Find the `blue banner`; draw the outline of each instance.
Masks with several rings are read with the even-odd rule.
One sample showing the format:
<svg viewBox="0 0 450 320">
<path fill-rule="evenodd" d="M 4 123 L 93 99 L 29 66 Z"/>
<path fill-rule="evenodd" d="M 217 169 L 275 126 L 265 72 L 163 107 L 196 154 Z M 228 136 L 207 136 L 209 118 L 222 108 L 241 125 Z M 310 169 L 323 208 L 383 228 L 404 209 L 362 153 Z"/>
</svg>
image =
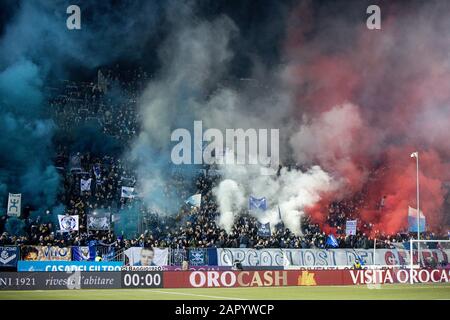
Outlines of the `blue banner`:
<svg viewBox="0 0 450 320">
<path fill-rule="evenodd" d="M 120 261 L 110 262 L 100 261 L 102 262 L 84 261 L 18 261 L 17 268 L 20 272 L 27 271 L 25 272 L 34 271 L 64 271 L 62 272 L 71 271 L 120 271 L 124 263 Z"/>
<path fill-rule="evenodd" d="M 208 260 L 207 261 L 209 266 L 217 266 L 218 264 L 218 260 L 217 249 L 215 248 L 207 248 L 208 258 Z"/>
<path fill-rule="evenodd" d="M 409 232 L 418 232 L 417 217 L 414 217 L 408 216 Z M 426 222 L 425 218 L 421 218 L 423 217 L 419 218 L 419 232 L 425 232 L 426 230 Z"/>
<path fill-rule="evenodd" d="M 190 249 L 189 252 L 189 265 L 192 266 L 202 266 L 207 264 L 205 260 L 206 256 L 205 251 L 204 249 Z"/>
<path fill-rule="evenodd" d="M 258 230 L 257 231 L 257 235 L 261 237 L 270 237 L 271 233 L 270 228 L 270 224 L 269 222 L 265 224 L 258 222 L 257 221 L 257 226 Z"/>
<path fill-rule="evenodd" d="M 10 246 L 0 246 L 0 268 L 3 267 L 16 267 L 17 263 L 19 259 L 19 249 L 18 247 Z"/>
<path fill-rule="evenodd" d="M 72 247 L 72 260 L 75 261 L 94 261 L 96 252 L 95 251 L 95 246 L 76 246 Z"/>
<path fill-rule="evenodd" d="M 333 234 L 330 234 L 327 239 L 326 244 L 328 246 L 333 248 L 337 248 L 339 245 L 336 238 L 335 238 Z"/>
<path fill-rule="evenodd" d="M 256 198 L 252 196 L 250 196 L 249 199 L 249 210 L 261 210 L 263 211 L 267 209 L 267 201 L 265 197 L 261 198 Z"/>
</svg>

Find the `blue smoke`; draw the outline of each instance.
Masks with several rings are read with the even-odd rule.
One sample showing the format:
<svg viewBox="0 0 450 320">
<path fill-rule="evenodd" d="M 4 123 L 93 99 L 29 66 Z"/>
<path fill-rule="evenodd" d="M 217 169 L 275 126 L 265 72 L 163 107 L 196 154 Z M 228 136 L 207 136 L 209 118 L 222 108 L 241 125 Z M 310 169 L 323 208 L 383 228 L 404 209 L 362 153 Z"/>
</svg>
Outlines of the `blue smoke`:
<svg viewBox="0 0 450 320">
<path fill-rule="evenodd" d="M 52 205 L 56 196 L 59 183 L 59 177 L 54 167 L 51 163 L 52 151 L 52 137 L 54 129 L 54 123 L 44 115 L 42 88 L 43 82 L 39 67 L 35 64 L 27 60 L 23 60 L 11 65 L 0 73 L 0 145 L 4 151 L 0 155 L 0 178 L 1 192 L 0 197 L 2 204 L 6 203 L 7 192 L 23 193 L 23 201 L 34 206 L 43 206 L 48 207 Z"/>
<path fill-rule="evenodd" d="M 66 10 L 72 1 L 57 0 L 49 2 L 36 0 L 10 3 L 11 7 L 7 21 L 0 21 L 2 34 L 0 40 L 0 145 L 2 149 L 0 156 L 0 197 L 1 207 L 5 208 L 8 192 L 22 193 L 22 206 L 31 205 L 40 210 L 51 208 L 56 205 L 56 197 L 60 183 L 60 179 L 51 161 L 54 154 L 52 143 L 56 129 L 55 125 L 48 115 L 48 105 L 43 93 L 47 80 L 69 77 L 72 70 L 94 70 L 98 67 L 110 63 L 116 59 L 137 59 L 156 31 L 160 20 L 160 5 L 158 1 L 123 1 L 119 3 L 113 2 L 83 1 L 81 5 L 82 30 L 69 30 L 66 26 L 67 15 Z M 96 141 L 88 141 L 80 136 L 78 148 L 85 149 L 100 148 L 100 152 L 109 152 L 118 148 L 116 143 L 97 135 L 99 128 L 88 124 L 84 131 L 99 137 Z"/>
</svg>

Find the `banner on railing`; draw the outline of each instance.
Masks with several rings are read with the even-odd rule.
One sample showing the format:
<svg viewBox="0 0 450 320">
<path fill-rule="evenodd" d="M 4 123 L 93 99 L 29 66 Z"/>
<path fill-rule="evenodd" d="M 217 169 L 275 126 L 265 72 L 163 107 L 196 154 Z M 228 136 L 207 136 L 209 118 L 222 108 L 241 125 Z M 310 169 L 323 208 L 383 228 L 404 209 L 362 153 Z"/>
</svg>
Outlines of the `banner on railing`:
<svg viewBox="0 0 450 320">
<path fill-rule="evenodd" d="M 73 247 L 72 248 L 72 260 L 75 261 L 93 261 L 95 258 L 95 254 L 96 254 L 95 250 L 95 246 L 90 246 L 92 247 L 86 246 L 75 246 Z"/>
<path fill-rule="evenodd" d="M 18 247 L 10 246 L 0 246 L 0 268 L 3 267 L 16 267 L 17 263 L 19 259 L 19 249 Z"/>
<path fill-rule="evenodd" d="M 22 250 L 22 260 L 50 261 L 61 261 L 59 260 L 67 261 L 71 261 L 71 247 L 65 247 L 61 248 L 56 246 L 25 246 Z"/>
<path fill-rule="evenodd" d="M 102 261 L 101 262 L 87 261 L 19 261 L 17 266 L 17 270 L 21 272 L 30 271 L 48 272 L 61 271 L 67 272 L 68 271 L 121 271 L 122 265 L 123 267 L 123 262 L 117 261 L 118 262 L 110 261 L 106 262 Z"/>
<path fill-rule="evenodd" d="M 375 259 L 373 250 L 359 249 L 259 249 L 237 248 L 217 249 L 219 266 L 231 266 L 236 259 L 244 266 L 262 267 L 269 266 L 296 266 L 315 267 L 338 266 L 352 266 L 356 259 L 361 259 L 367 265 L 377 264 L 378 265 L 407 265 L 411 262 L 409 258 L 410 254 L 408 250 L 396 249 L 377 249 Z M 426 261 L 429 257 L 433 257 L 435 261 L 448 263 L 449 260 L 450 250 L 430 249 L 420 251 L 422 261 Z M 415 251 L 413 257 L 413 262 L 417 263 L 417 251 Z"/>
<path fill-rule="evenodd" d="M 124 251 L 124 253 L 128 261 L 127 265 L 134 266 L 163 266 L 168 265 L 168 261 L 169 249 L 167 248 L 162 249 L 158 248 L 134 247 L 132 247 Z"/>
<path fill-rule="evenodd" d="M 207 254 L 206 250 L 202 248 L 197 248 L 199 249 L 190 249 L 189 252 L 189 265 L 196 266 L 208 265 L 206 261 L 207 259 Z"/>
</svg>

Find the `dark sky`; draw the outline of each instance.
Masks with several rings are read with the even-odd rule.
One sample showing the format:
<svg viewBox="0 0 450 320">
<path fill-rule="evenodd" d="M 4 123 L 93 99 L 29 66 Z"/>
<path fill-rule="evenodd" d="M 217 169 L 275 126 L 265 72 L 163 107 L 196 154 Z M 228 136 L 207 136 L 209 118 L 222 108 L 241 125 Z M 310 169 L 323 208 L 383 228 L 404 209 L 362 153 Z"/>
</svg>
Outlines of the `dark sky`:
<svg viewBox="0 0 450 320">
<path fill-rule="evenodd" d="M 248 68 L 250 59 L 256 55 L 264 63 L 274 63 L 279 57 L 279 48 L 285 32 L 285 18 L 295 1 L 255 0 L 229 0 L 225 1 L 209 0 L 195 2 L 195 14 L 197 18 L 211 20 L 220 15 L 227 15 L 238 26 L 240 35 L 232 45 L 235 56 L 230 73 L 239 76 L 244 76 L 249 72 Z M 168 1 L 150 0 L 158 12 L 155 14 L 159 20 L 156 25 L 142 24 L 137 26 L 139 32 L 146 28 L 153 28 L 154 32 L 150 33 L 142 40 L 143 46 L 138 49 L 144 54 L 131 56 L 125 53 L 117 57 L 112 61 L 108 61 L 107 66 L 112 66 L 118 63 L 125 68 L 140 66 L 149 72 L 155 72 L 158 68 L 158 61 L 149 57 L 156 57 L 156 51 L 170 30 L 167 26 L 167 22 L 163 10 Z M 65 8 L 71 4 L 78 4 L 82 11 L 82 24 L 88 27 L 94 21 L 97 27 L 106 27 L 100 23 L 109 23 L 114 29 L 117 21 L 114 16 L 124 8 L 129 1 L 115 1 L 111 0 L 98 2 L 84 1 L 72 1 L 58 0 L 54 1 L 32 0 L 42 6 L 51 7 L 50 13 L 55 15 L 55 19 L 66 19 Z M 0 37 L 4 36 L 8 25 L 12 23 L 20 11 L 24 1 L 16 0 L 0 0 Z M 72 78 L 90 78 L 95 71 L 76 64 L 66 64 L 65 68 Z M 134 7 L 139 8 L 139 4 L 148 2 L 148 0 L 133 0 Z M 131 14 L 124 21 L 131 21 L 135 18 Z M 127 37 L 140 36 L 137 31 L 135 35 L 127 33 Z M 96 32 L 95 27 L 91 31 Z"/>
<path fill-rule="evenodd" d="M 99 62 L 102 55 L 120 51 L 112 59 L 107 59 L 98 65 L 84 65 L 75 61 L 57 61 L 69 77 L 75 80 L 91 79 L 98 67 L 105 67 L 119 65 L 123 68 L 133 68 L 139 66 L 150 73 L 157 72 L 159 67 L 157 56 L 157 50 L 170 31 L 165 14 L 165 7 L 171 2 L 167 0 L 108 0 L 102 1 L 86 0 L 82 1 L 64 0 L 29 0 L 37 7 L 45 7 L 50 19 L 56 18 L 64 25 L 67 15 L 65 11 L 68 5 L 75 4 L 81 6 L 83 30 L 79 32 L 85 36 L 87 32 L 100 35 L 93 35 L 88 47 L 94 47 L 90 54 L 99 56 Z M 231 43 L 234 59 L 229 72 L 231 76 L 244 77 L 249 76 L 251 63 L 256 56 L 264 65 L 273 65 L 279 63 L 282 46 L 286 32 L 287 17 L 301 2 L 308 2 L 312 9 L 310 13 L 314 18 L 315 23 L 312 33 L 326 25 L 328 18 L 337 16 L 343 19 L 360 20 L 364 24 L 365 12 L 368 4 L 381 4 L 388 0 L 283 0 L 202 0 L 193 2 L 195 17 L 200 20 L 204 19 L 211 20 L 220 15 L 227 15 L 239 27 L 239 36 Z M 3 37 L 8 24 L 12 23 L 22 8 L 25 0 L 0 0 L 0 35 Z M 131 32 L 120 34 L 121 23 L 132 23 Z M 122 52 L 115 46 L 127 41 L 131 43 Z M 137 16 L 143 13 L 149 15 L 148 19 Z M 68 37 L 76 42 L 73 32 Z M 99 50 L 95 50 L 96 46 L 103 47 Z M 136 39 L 133 43 L 130 39 Z"/>
</svg>

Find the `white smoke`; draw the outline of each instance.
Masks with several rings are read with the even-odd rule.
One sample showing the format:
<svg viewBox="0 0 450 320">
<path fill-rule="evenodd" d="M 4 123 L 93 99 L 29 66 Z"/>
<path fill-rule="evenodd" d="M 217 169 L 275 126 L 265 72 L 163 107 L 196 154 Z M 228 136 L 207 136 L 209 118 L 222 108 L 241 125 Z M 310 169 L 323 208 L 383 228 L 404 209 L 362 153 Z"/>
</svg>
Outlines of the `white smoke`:
<svg viewBox="0 0 450 320">
<path fill-rule="evenodd" d="M 225 15 L 211 21 L 200 21 L 190 18 L 188 13 L 187 17 L 173 18 L 174 29 L 159 51 L 162 64 L 161 72 L 149 84 L 140 100 L 140 111 L 142 126 L 140 135 L 132 147 L 130 158 L 138 163 L 139 177 L 145 198 L 153 199 L 159 198 L 157 190 L 163 188 L 165 177 L 162 168 L 170 156 L 170 135 L 173 130 L 179 128 L 190 128 L 195 120 L 202 120 L 204 128 L 215 128 L 224 133 L 226 129 L 283 129 L 285 134 L 280 136 L 279 146 L 289 146 L 288 138 L 297 131 L 298 127 L 293 112 L 294 107 L 289 91 L 284 85 L 282 68 L 273 67 L 267 68 L 253 60 L 253 79 L 231 81 L 230 85 L 225 81 L 233 56 L 229 43 L 239 34 L 236 25 Z M 237 216 L 247 209 L 247 200 L 250 195 L 267 198 L 269 210 L 257 218 L 262 222 L 269 222 L 274 226 L 279 220 L 279 206 L 283 223 L 294 232 L 300 234 L 300 219 L 305 207 L 315 204 L 320 198 L 320 194 L 334 188 L 335 184 L 329 175 L 317 166 L 305 172 L 281 170 L 280 175 L 262 175 L 261 171 L 267 169 L 258 165 L 221 165 L 220 169 L 223 179 L 213 191 L 219 205 L 220 215 L 217 223 L 229 233 Z M 151 147 L 152 153 L 148 152 Z"/>
<path fill-rule="evenodd" d="M 220 166 L 220 171 L 224 179 L 213 192 L 219 203 L 220 216 L 219 225 L 227 231 L 231 229 L 237 214 L 248 209 L 248 197 L 253 196 L 258 198 L 266 197 L 268 205 L 268 210 L 264 212 L 253 213 L 261 223 L 269 223 L 273 226 L 280 222 L 280 217 L 285 226 L 297 235 L 301 234 L 301 217 L 304 213 L 304 209 L 317 203 L 321 198 L 321 193 L 333 191 L 338 187 L 338 183 L 319 167 L 315 166 L 304 172 L 294 169 L 290 171 L 286 168 L 282 168 L 278 175 L 265 175 L 260 173 L 266 168 L 256 165 L 248 165 L 226 164 Z"/>
<path fill-rule="evenodd" d="M 221 213 L 219 217 L 218 224 L 228 232 L 226 233 L 230 233 L 236 216 L 243 207 L 245 203 L 244 191 L 240 185 L 236 181 L 228 179 L 224 179 L 226 180 L 221 181 L 218 187 L 216 187 L 213 191 L 218 201 L 219 208 Z"/>
</svg>

